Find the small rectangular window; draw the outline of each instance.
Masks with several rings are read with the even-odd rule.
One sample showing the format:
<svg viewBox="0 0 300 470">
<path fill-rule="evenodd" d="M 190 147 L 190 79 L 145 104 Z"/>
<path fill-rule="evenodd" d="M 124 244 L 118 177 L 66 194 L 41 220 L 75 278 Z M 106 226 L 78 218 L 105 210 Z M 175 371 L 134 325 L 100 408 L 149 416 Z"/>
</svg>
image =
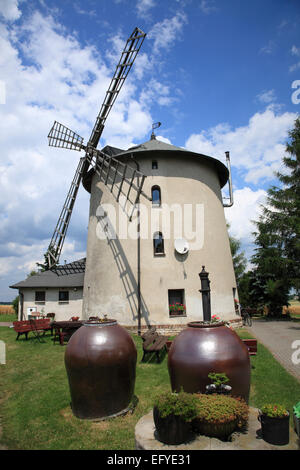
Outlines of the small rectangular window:
<svg viewBox="0 0 300 470">
<path fill-rule="evenodd" d="M 35 302 L 45 302 L 45 291 L 35 291 Z"/>
<path fill-rule="evenodd" d="M 157 161 L 152 161 L 152 169 L 156 170 L 157 168 L 158 170 L 158 165 Z"/>
<path fill-rule="evenodd" d="M 185 302 L 184 289 L 176 289 L 174 290 L 168 290 L 169 312 L 170 317 L 177 316 L 186 316 L 186 309 Z"/>
<path fill-rule="evenodd" d="M 62 302 L 68 302 L 69 300 L 69 291 L 59 291 L 59 301 Z"/>
<path fill-rule="evenodd" d="M 159 255 L 163 255 L 164 253 L 164 241 L 163 236 L 161 232 L 157 232 L 154 234 L 153 241 L 154 256 Z"/>
</svg>

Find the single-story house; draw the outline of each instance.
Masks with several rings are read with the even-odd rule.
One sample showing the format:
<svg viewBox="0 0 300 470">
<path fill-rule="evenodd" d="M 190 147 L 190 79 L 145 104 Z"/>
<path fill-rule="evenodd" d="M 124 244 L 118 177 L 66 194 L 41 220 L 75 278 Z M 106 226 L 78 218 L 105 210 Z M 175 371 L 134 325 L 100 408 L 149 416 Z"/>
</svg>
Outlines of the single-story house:
<svg viewBox="0 0 300 470">
<path fill-rule="evenodd" d="M 55 313 L 55 320 L 68 320 L 73 316 L 78 316 L 82 319 L 83 290 L 85 263 L 85 257 L 83 259 L 57 267 L 57 269 L 40 272 L 30 277 L 9 287 L 19 290 L 19 308 L 18 319 L 28 320 L 36 312 L 46 315 L 48 313 Z"/>
</svg>

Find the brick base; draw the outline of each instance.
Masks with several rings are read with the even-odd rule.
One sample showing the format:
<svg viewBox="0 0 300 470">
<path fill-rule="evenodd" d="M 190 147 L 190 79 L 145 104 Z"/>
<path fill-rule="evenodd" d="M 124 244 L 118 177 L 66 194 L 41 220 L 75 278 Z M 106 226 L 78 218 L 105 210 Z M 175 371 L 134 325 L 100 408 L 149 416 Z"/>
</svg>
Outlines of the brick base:
<svg viewBox="0 0 300 470">
<path fill-rule="evenodd" d="M 141 328 L 141 334 L 145 333 L 148 329 L 150 329 L 152 326 L 156 328 L 160 334 L 166 335 L 173 336 L 178 334 L 187 327 L 187 324 L 171 324 L 173 325 L 159 324 L 160 325 L 154 324 L 156 325 L 142 325 Z M 242 321 L 239 317 L 238 319 L 234 319 L 227 322 L 232 329 L 238 328 L 242 326 Z M 129 331 L 131 333 L 137 334 L 138 332 L 138 328 L 136 325 L 132 326 L 127 326 L 123 325 L 125 329 Z"/>
</svg>

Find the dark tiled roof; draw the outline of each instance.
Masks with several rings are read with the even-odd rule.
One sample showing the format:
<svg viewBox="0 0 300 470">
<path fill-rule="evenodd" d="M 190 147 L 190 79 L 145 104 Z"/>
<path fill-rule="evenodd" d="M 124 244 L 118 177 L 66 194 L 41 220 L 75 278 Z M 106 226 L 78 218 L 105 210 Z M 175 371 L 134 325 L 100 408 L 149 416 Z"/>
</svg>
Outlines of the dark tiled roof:
<svg viewBox="0 0 300 470">
<path fill-rule="evenodd" d="M 78 269 L 78 265 L 85 266 L 85 258 L 80 260 L 57 267 L 59 268 L 55 271 L 51 270 L 41 272 L 15 284 L 9 287 L 16 289 L 27 288 L 66 287 L 83 287 L 84 277 L 84 269 Z"/>
<path fill-rule="evenodd" d="M 146 155 L 152 152 L 168 153 L 168 152 L 182 156 L 182 158 L 190 156 L 199 158 L 199 160 L 205 161 L 211 163 L 216 169 L 219 177 L 221 188 L 225 185 L 228 179 L 229 173 L 227 167 L 219 160 L 210 156 L 190 151 L 186 149 L 181 147 L 177 147 L 167 143 L 160 141 L 155 138 L 148 141 L 139 145 L 132 147 L 127 150 L 120 153 L 115 157 L 118 159 L 132 154 L 135 155 L 140 155 L 144 154 Z"/>
</svg>

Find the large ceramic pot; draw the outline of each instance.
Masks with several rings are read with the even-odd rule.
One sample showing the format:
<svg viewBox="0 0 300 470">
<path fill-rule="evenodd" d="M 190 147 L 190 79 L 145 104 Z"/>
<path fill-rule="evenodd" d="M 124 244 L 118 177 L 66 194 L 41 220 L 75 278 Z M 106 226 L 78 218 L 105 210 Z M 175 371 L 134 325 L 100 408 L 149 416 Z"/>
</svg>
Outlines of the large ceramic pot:
<svg viewBox="0 0 300 470">
<path fill-rule="evenodd" d="M 114 320 L 108 320 L 104 322 L 93 321 L 84 323 L 82 327 L 75 332 L 68 343 L 65 354 L 65 364 L 69 382 L 72 404 L 71 403 L 73 413 L 76 417 L 84 419 L 98 419 L 117 415 L 126 411 L 133 397 L 135 380 L 137 353 L 135 345 L 129 333 Z"/>
<path fill-rule="evenodd" d="M 168 366 L 172 390 L 178 392 L 182 389 L 186 392 L 191 393 L 205 393 L 206 387 L 210 382 L 207 375 L 211 372 L 225 373 L 229 379 L 229 383 L 232 388 L 231 395 L 242 397 L 247 403 L 249 398 L 250 380 L 250 362 L 248 349 L 234 331 L 229 328 L 222 322 L 214 323 L 194 322 L 190 322 L 187 327 L 177 336 L 173 342 L 168 355 Z"/>
</svg>

